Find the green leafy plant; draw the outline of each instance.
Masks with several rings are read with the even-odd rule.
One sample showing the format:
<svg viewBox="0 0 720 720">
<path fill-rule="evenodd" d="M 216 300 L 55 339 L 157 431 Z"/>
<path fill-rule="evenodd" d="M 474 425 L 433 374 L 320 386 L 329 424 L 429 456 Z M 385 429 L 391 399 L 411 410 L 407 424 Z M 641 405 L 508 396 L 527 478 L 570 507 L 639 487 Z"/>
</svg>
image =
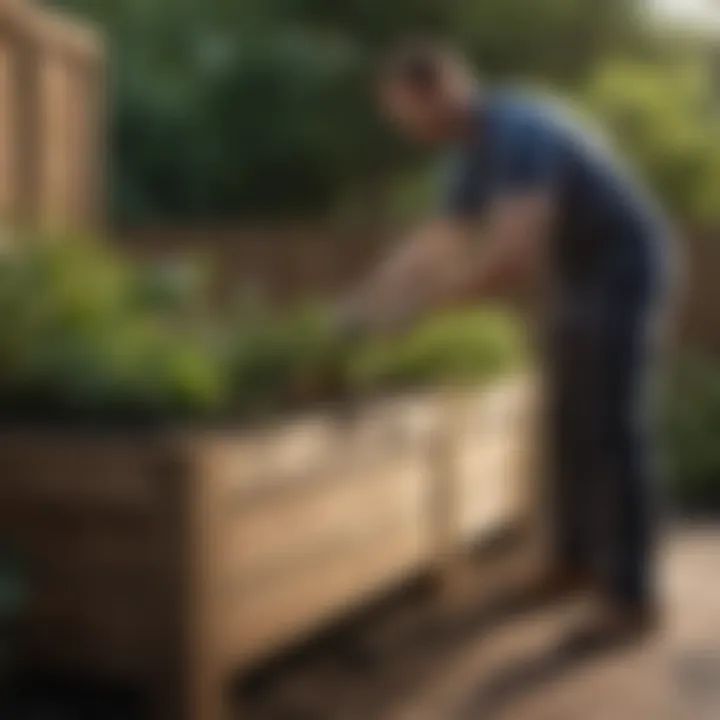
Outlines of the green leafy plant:
<svg viewBox="0 0 720 720">
<path fill-rule="evenodd" d="M 244 418 L 323 401 L 332 401 L 353 390 L 381 390 L 434 383 L 479 380 L 512 366 L 523 354 L 521 339 L 511 318 L 497 311 L 466 312 L 438 318 L 396 340 L 348 345 L 335 333 L 326 307 L 309 305 L 278 311 L 245 302 L 236 313 L 210 312 L 202 272 L 158 269 L 129 263 L 99 243 L 64 238 L 55 243 L 36 243 L 9 251 L 0 261 L 0 409 L 7 420 L 20 417 L 105 422 L 143 420 Z"/>
<path fill-rule="evenodd" d="M 158 287 L 155 270 L 130 265 L 99 243 L 63 237 L 54 242 L 38 242 L 6 254 L 0 261 L 0 331 L 3 351 L 0 355 L 0 391 L 5 411 L 83 416 L 160 415 L 167 411 L 196 414 L 218 410 L 224 399 L 224 379 L 220 353 L 198 318 L 203 296 L 196 291 L 179 293 L 172 303 L 168 294 L 148 291 Z"/>
<path fill-rule="evenodd" d="M 525 355 L 522 335 L 508 314 L 496 309 L 462 311 L 446 316 L 439 316 L 396 340 L 374 343 L 360 351 L 352 360 L 349 372 L 353 382 L 363 386 L 408 386 L 432 383 L 462 383 L 485 378 L 517 365 Z"/>
<path fill-rule="evenodd" d="M 719 219 L 717 197 L 720 190 L 720 118 L 716 110 L 716 99 L 712 73 L 707 63 L 669 58 L 661 62 L 629 62 L 610 59 L 601 65 L 585 90 L 584 102 L 610 132 L 621 149 L 645 175 L 647 179 L 668 205 L 689 221 L 716 223 Z"/>
<path fill-rule="evenodd" d="M 285 313 L 257 310 L 236 320 L 230 354 L 230 368 L 235 406 L 248 411 L 273 408 L 300 403 L 326 395 L 329 388 L 322 386 L 333 368 L 337 369 L 341 350 L 333 334 L 329 319 L 321 308 L 307 306 Z"/>
<path fill-rule="evenodd" d="M 679 364 L 670 388 L 668 425 L 672 486 L 673 495 L 681 508 L 697 511 L 720 511 L 720 444 L 717 439 L 720 428 L 720 363 L 702 354 L 688 354 Z"/>
</svg>

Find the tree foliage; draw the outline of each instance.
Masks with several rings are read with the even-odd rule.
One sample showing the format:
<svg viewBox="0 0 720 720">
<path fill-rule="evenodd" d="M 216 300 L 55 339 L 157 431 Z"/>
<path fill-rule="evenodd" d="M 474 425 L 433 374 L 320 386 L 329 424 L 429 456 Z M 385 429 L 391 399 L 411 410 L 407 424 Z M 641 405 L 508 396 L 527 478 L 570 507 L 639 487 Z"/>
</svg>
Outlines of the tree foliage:
<svg viewBox="0 0 720 720">
<path fill-rule="evenodd" d="M 327 210 L 352 193 L 362 192 L 406 162 L 407 154 L 384 134 L 374 117 L 368 75 L 378 51 L 392 39 L 414 32 L 431 32 L 463 48 L 489 75 L 532 75 L 569 83 L 579 81 L 599 58 L 624 42 L 631 30 L 637 0 L 342 0 L 212 0 L 202 3 L 185 0 L 55 0 L 62 5 L 100 23 L 110 40 L 113 77 L 112 169 L 116 211 L 123 220 L 144 220 L 165 216 L 183 218 L 311 213 Z"/>
<path fill-rule="evenodd" d="M 589 84 L 585 94 L 586 103 L 604 123 L 624 151 L 644 173 L 668 204 L 682 217 L 699 221 L 714 222 L 720 220 L 720 208 L 716 199 L 720 196 L 720 116 L 711 75 L 706 65 L 696 62 L 682 62 L 672 59 L 664 62 L 629 62 L 611 61 L 603 64 Z"/>
</svg>

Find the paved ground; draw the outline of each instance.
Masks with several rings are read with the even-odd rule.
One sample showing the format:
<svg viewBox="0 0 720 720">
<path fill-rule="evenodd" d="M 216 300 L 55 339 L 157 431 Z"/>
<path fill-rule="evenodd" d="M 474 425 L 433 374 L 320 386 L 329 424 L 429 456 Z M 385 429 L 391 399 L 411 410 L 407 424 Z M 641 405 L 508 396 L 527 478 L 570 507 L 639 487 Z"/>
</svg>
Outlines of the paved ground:
<svg viewBox="0 0 720 720">
<path fill-rule="evenodd" d="M 720 529 L 697 529 L 676 534 L 668 544 L 664 569 L 664 582 L 667 611 L 666 629 L 645 646 L 593 658 L 581 663 L 564 664 L 556 659 L 557 640 L 581 602 L 531 613 L 475 642 L 472 638 L 426 687 L 392 713 L 392 720 L 572 720 L 708 720 L 720 718 Z"/>
</svg>

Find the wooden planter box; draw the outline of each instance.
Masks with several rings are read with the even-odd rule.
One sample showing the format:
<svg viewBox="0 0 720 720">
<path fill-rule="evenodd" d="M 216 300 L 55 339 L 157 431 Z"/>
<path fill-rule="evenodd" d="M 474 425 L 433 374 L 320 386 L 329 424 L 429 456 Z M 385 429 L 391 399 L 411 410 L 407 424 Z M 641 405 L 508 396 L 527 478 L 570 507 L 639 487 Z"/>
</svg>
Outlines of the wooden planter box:
<svg viewBox="0 0 720 720">
<path fill-rule="evenodd" d="M 527 424 L 515 420 L 531 413 L 531 393 L 522 383 L 509 392 L 501 387 L 469 395 L 458 405 L 438 393 L 371 404 L 350 421 L 339 422 L 328 414 L 310 415 L 275 427 L 235 433 L 176 431 L 147 438 L 20 431 L 0 434 L 0 542 L 11 543 L 27 558 L 33 595 L 27 633 L 28 651 L 44 665 L 63 669 L 152 682 L 157 691 L 159 718 L 213 720 L 224 715 L 227 680 L 237 671 L 294 642 L 440 561 L 449 542 L 464 547 L 501 522 L 514 522 L 522 514 L 519 489 L 528 477 L 523 464 L 508 461 L 527 444 Z M 491 433 L 479 419 L 496 391 L 512 410 Z M 485 436 L 489 433 L 501 441 L 507 464 L 488 459 L 497 449 Z"/>
</svg>

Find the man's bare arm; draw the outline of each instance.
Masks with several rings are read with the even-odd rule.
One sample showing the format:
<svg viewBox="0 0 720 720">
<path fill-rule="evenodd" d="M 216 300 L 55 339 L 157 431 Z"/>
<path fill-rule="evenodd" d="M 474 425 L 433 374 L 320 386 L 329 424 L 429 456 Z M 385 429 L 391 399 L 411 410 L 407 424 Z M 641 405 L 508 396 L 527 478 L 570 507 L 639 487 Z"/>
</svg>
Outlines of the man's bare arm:
<svg viewBox="0 0 720 720">
<path fill-rule="evenodd" d="M 402 326 L 440 302 L 442 296 L 458 290 L 461 283 L 458 275 L 467 265 L 466 253 L 471 249 L 464 237 L 464 229 L 452 223 L 444 221 L 436 221 L 427 224 L 411 234 L 409 238 L 397 244 L 388 257 L 349 299 L 348 309 L 370 328 L 381 330 Z"/>
<path fill-rule="evenodd" d="M 438 220 L 423 227 L 401 244 L 349 301 L 347 311 L 366 327 L 380 331 L 404 327 L 428 312 L 471 302 L 488 294 L 511 277 L 539 266 L 552 218 L 552 204 L 545 196 L 530 195 L 499 200 L 479 221 Z"/>
</svg>

